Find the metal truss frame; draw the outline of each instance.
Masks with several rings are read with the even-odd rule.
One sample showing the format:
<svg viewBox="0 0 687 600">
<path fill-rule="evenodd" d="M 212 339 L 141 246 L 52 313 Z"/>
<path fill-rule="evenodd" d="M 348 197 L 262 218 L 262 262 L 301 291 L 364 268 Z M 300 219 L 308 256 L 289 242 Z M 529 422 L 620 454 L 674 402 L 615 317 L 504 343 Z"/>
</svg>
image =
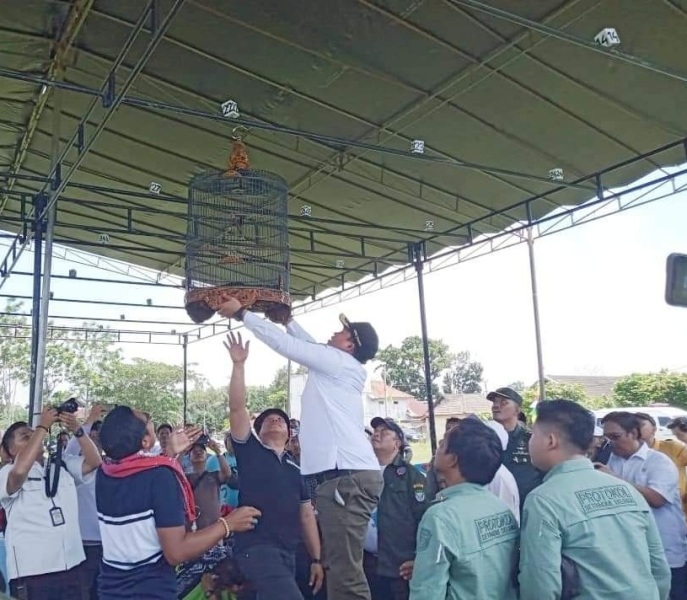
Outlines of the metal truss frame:
<svg viewBox="0 0 687 600">
<path fill-rule="evenodd" d="M 426 266 L 426 273 L 438 271 L 527 241 L 526 231 L 532 229 L 534 240 L 661 199 L 683 190 L 686 186 L 677 187 L 674 180 L 687 174 L 687 166 L 648 180 L 642 181 L 616 192 L 604 193 L 589 202 L 553 212 L 543 217 L 519 222 L 505 230 L 491 234 L 474 234 L 478 229 L 469 223 L 464 225 L 466 242 L 458 247 L 448 249 L 432 256 L 426 256 L 423 242 L 406 242 L 409 252 L 407 260 L 400 266 L 375 273 L 373 268 L 366 270 L 367 277 L 358 283 L 345 283 L 332 290 L 300 302 L 295 307 L 294 314 L 304 314 L 415 279 L 417 275 L 412 254 L 414 246 L 419 244 L 421 249 L 420 259 Z M 56 257 L 72 264 L 81 264 L 131 278 L 130 280 L 109 278 L 53 276 L 62 279 L 75 279 L 85 282 L 121 284 L 183 289 L 183 280 L 177 277 L 177 283 L 164 283 L 159 273 L 130 265 L 121 261 L 99 257 L 84 251 L 57 246 L 55 250 Z M 185 334 L 190 344 L 227 332 L 227 323 L 213 322 L 176 333 L 180 346 Z M 178 306 L 160 305 L 132 302 L 91 300 L 80 298 L 54 298 L 53 302 L 145 308 L 182 309 Z M 184 322 L 178 321 L 111 319 L 94 318 L 81 320 L 94 321 L 156 324 L 183 328 Z M 499 212 L 510 212 L 534 202 L 534 198 Z M 14 298 L 30 300 L 31 296 L 0 294 L 0 298 Z M 13 276 L 30 277 L 31 272 L 12 272 Z M 665 193 L 654 195 L 669 186 Z M 112 188 L 111 193 L 119 193 L 118 189 Z M 687 140 L 679 143 L 687 147 Z"/>
</svg>

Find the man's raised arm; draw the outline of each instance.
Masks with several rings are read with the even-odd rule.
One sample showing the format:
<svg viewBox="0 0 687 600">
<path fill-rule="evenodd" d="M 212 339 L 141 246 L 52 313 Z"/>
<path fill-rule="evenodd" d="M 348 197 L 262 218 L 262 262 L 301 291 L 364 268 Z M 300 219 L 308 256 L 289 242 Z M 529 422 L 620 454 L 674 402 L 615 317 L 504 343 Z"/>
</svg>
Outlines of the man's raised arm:
<svg viewBox="0 0 687 600">
<path fill-rule="evenodd" d="M 344 364 L 344 357 L 340 351 L 332 347 L 325 345 L 303 340 L 287 333 L 274 324 L 246 310 L 243 316 L 244 325 L 250 331 L 261 341 L 281 355 L 311 370 L 333 376 L 338 376 Z M 227 318 L 231 318 L 243 308 L 234 298 L 223 304 L 218 313 Z"/>
<path fill-rule="evenodd" d="M 245 363 L 249 353 L 249 341 L 243 344 L 240 333 L 235 335 L 231 332 L 224 343 L 228 351 L 233 364 L 229 387 L 229 399 L 230 429 L 232 437 L 239 441 L 245 441 L 250 436 L 250 416 L 246 404 Z"/>
</svg>

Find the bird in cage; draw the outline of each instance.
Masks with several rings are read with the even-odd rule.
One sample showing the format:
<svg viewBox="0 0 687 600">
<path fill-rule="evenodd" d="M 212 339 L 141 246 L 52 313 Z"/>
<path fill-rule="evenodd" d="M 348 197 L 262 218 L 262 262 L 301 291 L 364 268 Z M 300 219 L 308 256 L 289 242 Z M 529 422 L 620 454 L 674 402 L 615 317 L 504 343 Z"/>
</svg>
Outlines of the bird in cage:
<svg viewBox="0 0 687 600">
<path fill-rule="evenodd" d="M 196 323 L 202 323 L 211 318 L 222 304 L 232 297 L 240 300 L 243 306 L 256 312 L 268 312 L 277 307 L 290 306 L 289 283 L 288 212 L 288 187 L 283 179 L 271 173 L 251 169 L 246 145 L 239 139 L 234 139 L 226 170 L 205 172 L 194 177 L 189 186 L 185 273 L 185 307 L 188 315 Z"/>
<path fill-rule="evenodd" d="M 232 177 L 241 177 L 241 171 L 246 171 L 250 169 L 250 163 L 247 149 L 244 143 L 240 140 L 234 140 L 232 147 L 232 152 L 228 162 L 226 175 Z"/>
</svg>

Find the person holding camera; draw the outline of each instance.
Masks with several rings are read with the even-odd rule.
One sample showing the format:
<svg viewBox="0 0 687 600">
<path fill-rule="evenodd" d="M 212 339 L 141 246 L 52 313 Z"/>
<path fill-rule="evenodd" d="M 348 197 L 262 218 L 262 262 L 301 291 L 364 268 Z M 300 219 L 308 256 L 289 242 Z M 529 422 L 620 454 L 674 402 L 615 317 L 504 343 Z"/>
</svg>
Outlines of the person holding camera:
<svg viewBox="0 0 687 600">
<path fill-rule="evenodd" d="M 79 525 L 76 486 L 84 484 L 102 462 L 97 448 L 79 425 L 74 413 L 66 412 L 62 408 L 47 407 L 43 411 L 38 424 L 34 430 L 25 422 L 14 422 L 6 431 L 2 438 L 2 448 L 11 461 L 0 470 L 0 502 L 7 515 L 6 544 L 8 574 L 11 595 L 20 600 L 71 600 L 81 597 L 80 582 L 76 569 L 85 559 Z M 61 448 L 45 462 L 44 446 L 52 426 L 57 423 L 72 432 L 79 441 L 81 456 L 62 456 Z"/>
<path fill-rule="evenodd" d="M 193 472 L 186 474 L 193 490 L 196 507 L 197 517 L 195 524 L 197 531 L 214 524 L 221 515 L 220 494 L 220 486 L 224 484 L 238 486 L 237 477 L 233 475 L 230 467 L 226 459 L 222 454 L 218 445 L 208 434 L 203 434 L 193 445 L 189 453 Z M 207 466 L 208 455 L 207 449 L 211 450 L 216 456 L 219 466 L 219 471 L 208 471 Z"/>
</svg>

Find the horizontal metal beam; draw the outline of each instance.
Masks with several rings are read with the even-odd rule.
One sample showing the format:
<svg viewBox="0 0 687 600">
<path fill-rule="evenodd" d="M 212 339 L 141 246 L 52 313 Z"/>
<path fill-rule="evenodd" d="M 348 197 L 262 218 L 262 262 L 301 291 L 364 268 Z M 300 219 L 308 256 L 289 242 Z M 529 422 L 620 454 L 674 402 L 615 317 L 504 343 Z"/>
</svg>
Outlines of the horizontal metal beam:
<svg viewBox="0 0 687 600">
<path fill-rule="evenodd" d="M 57 38 L 52 41 L 51 61 L 45 76 L 49 81 L 55 81 L 60 77 L 67 55 L 83 24 L 95 0 L 75 0 L 70 6 L 64 22 L 61 26 Z M 23 163 L 35 132 L 38 127 L 41 117 L 53 90 L 51 86 L 41 86 L 26 125 L 22 138 L 9 168 L 9 176 L 5 185 L 7 191 L 11 190 L 17 180 L 17 174 Z M 8 200 L 6 192 L 0 201 L 0 214 L 2 213 Z"/>
<path fill-rule="evenodd" d="M 405 159 L 438 164 L 477 171 L 486 174 L 525 180 L 551 185 L 563 185 L 573 188 L 592 189 L 576 183 L 561 184 L 539 175 L 476 163 L 446 156 L 412 153 L 410 149 L 401 149 L 368 143 L 357 140 L 330 136 L 310 131 L 286 127 L 252 119 L 238 118 L 230 120 L 237 126 L 304 138 L 328 146 L 330 149 L 349 152 L 353 148 L 365 151 L 391 155 Z M 128 97 L 121 100 L 123 105 L 179 114 L 225 123 L 228 119 L 221 114 L 143 98 Z M 32 76 L 25 73 L 0 68 L 0 76 L 12 79 L 31 80 L 48 86 L 62 87 L 61 82 L 50 82 L 38 76 Z M 80 90 L 71 86 L 73 91 L 81 91 L 92 95 L 97 92 L 92 89 Z"/>
<path fill-rule="evenodd" d="M 687 176 L 687 169 L 680 169 L 668 175 L 628 187 L 603 199 L 595 199 L 587 203 L 559 211 L 528 223 L 517 224 L 508 230 L 474 240 L 468 244 L 428 257 L 425 261 L 427 271 L 433 273 L 488 254 L 527 242 L 525 231 L 532 226 L 534 240 L 592 222 L 621 212 L 657 201 L 687 189 L 687 183 L 680 187 L 675 186 L 676 177 Z M 338 289 L 320 294 L 294 306 L 294 315 L 311 312 L 416 279 L 416 267 L 410 264 L 404 267 L 391 269 L 372 278 L 348 285 L 346 289 Z M 218 335 L 224 321 L 202 325 L 188 333 L 191 344 Z M 671 189 L 658 195 L 653 194 L 672 183 Z"/>
<path fill-rule="evenodd" d="M 570 33 L 526 18 L 506 10 L 501 9 L 478 0 L 447 0 L 451 4 L 484 13 L 501 20 L 504 20 L 550 37 L 569 43 L 596 53 L 599 53 L 612 60 L 616 60 L 687 84 L 687 74 L 678 72 L 663 66 L 657 65 L 643 58 L 637 57 L 612 48 L 607 48 L 590 40 L 582 38 Z"/>
<path fill-rule="evenodd" d="M 81 322 L 96 322 L 143 324 L 154 325 L 165 325 L 179 327 L 196 327 L 189 322 L 173 321 L 147 320 L 139 319 L 125 319 L 98 317 L 91 317 L 85 318 L 81 316 L 65 315 L 51 314 L 49 319 L 62 320 L 77 320 Z M 31 312 L 10 312 L 0 311 L 0 316 L 17 317 L 22 318 L 31 316 Z M 178 332 L 174 331 L 164 332 L 160 331 L 159 333 L 183 334 L 183 331 Z M 103 330 L 108 331 L 108 329 Z"/>
<path fill-rule="evenodd" d="M 52 187 L 50 197 L 41 216 L 47 215 L 59 197 L 118 108 L 139 74 L 162 40 L 174 17 L 184 4 L 185 0 L 175 0 L 165 17 L 154 30 L 153 35 L 119 90 L 115 91 L 115 76 L 117 70 L 121 65 L 156 6 L 155 0 L 151 0 L 143 11 L 120 52 L 115 60 L 102 88 L 102 99 L 105 111 L 94 131 L 88 136 L 88 140 L 84 142 L 84 132 L 99 101 L 95 98 L 88 111 L 82 118 L 70 141 L 55 162 L 55 166 L 50 175 L 55 181 L 52 186 L 43 186 L 39 193 L 47 192 L 49 187 Z M 17 236 L 3 262 L 0 274 L 0 290 L 31 240 L 31 233 L 27 236 Z M 78 150 L 78 156 L 64 175 L 61 174 L 62 164 L 75 146 Z M 55 81 L 45 83 L 54 86 Z"/>
</svg>

